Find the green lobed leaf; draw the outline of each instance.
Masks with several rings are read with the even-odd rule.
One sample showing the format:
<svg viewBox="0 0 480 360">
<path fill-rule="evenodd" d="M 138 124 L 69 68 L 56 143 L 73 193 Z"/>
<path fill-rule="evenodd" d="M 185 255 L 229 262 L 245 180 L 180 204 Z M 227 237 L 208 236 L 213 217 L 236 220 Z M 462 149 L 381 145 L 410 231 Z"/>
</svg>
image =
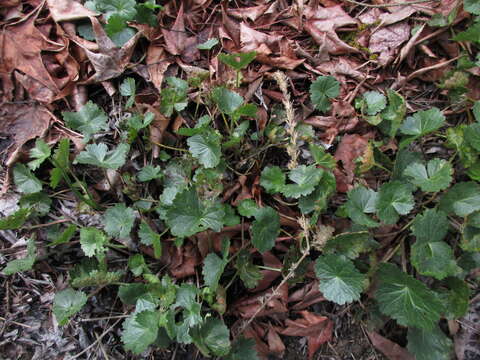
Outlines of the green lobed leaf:
<svg viewBox="0 0 480 360">
<path fill-rule="evenodd" d="M 446 214 L 442 211 L 435 209 L 426 209 L 422 214 L 418 214 L 415 218 L 413 222 L 411 227 L 413 235 L 416 237 L 417 241 L 426 242 L 431 242 L 440 241 L 444 239 L 448 231 L 449 225 L 448 219 Z"/>
<path fill-rule="evenodd" d="M 196 233 L 210 228 L 216 231 L 220 231 L 223 225 L 223 221 L 225 213 L 223 208 L 220 204 L 216 204 L 208 206 L 204 206 L 200 201 L 194 188 L 184 190 L 176 196 L 171 205 L 168 209 L 166 215 L 166 221 L 173 235 L 181 238 L 190 236 Z"/>
<path fill-rule="evenodd" d="M 403 134 L 410 135 L 417 137 L 423 136 L 437 130 L 444 125 L 445 121 L 445 117 L 439 109 L 434 107 L 428 110 L 416 112 L 413 116 L 408 117 L 400 128 L 400 129 Z"/>
<path fill-rule="evenodd" d="M 188 83 L 181 79 L 173 77 L 167 77 L 165 80 L 169 86 L 161 91 L 161 97 L 160 110 L 165 116 L 169 117 L 172 115 L 174 110 L 179 111 L 185 109 L 188 104 L 187 91 L 188 93 Z"/>
<path fill-rule="evenodd" d="M 422 282 L 403 272 L 392 264 L 384 263 L 379 266 L 378 274 L 379 284 L 375 295 L 382 313 L 395 319 L 400 325 L 416 327 L 423 329 L 433 329 L 440 318 L 443 308 L 442 304 L 437 297 L 435 293 L 426 287 Z"/>
<path fill-rule="evenodd" d="M 143 311 L 142 312 L 134 313 L 128 318 L 127 318 L 123 324 L 123 330 L 121 338 L 126 350 L 130 350 L 135 354 L 139 354 L 146 350 L 148 346 L 154 343 L 157 338 L 159 327 L 159 312 L 151 310 Z"/>
<path fill-rule="evenodd" d="M 120 86 L 120 92 L 122 96 L 128 96 L 129 98 L 127 102 L 125 105 L 126 108 L 130 108 L 133 104 L 135 99 L 136 91 L 136 86 L 135 79 L 130 77 L 129 77 L 124 79 L 124 80 Z"/>
<path fill-rule="evenodd" d="M 447 192 L 440 200 L 440 209 L 449 214 L 453 213 L 462 217 L 466 216 L 476 211 L 480 210 L 480 185 L 474 182 L 460 182 L 451 187 Z"/>
<path fill-rule="evenodd" d="M 406 114 L 406 105 L 405 100 L 400 94 L 395 91 L 388 89 L 387 92 L 388 104 L 386 108 L 382 111 L 380 115 L 383 120 L 379 125 L 379 129 L 385 134 L 386 134 L 392 138 L 396 135 Z"/>
<path fill-rule="evenodd" d="M 401 149 L 397 154 L 394 164 L 394 167 L 392 175 L 392 180 L 407 180 L 404 174 L 405 169 L 412 163 L 419 162 L 423 161 L 421 153 L 408 150 L 409 149 Z"/>
<path fill-rule="evenodd" d="M 5 275 L 12 275 L 18 272 L 24 271 L 31 270 L 36 260 L 36 250 L 37 250 L 34 239 L 30 238 L 27 243 L 27 255 L 25 258 L 13 260 L 8 262 L 6 266 L 2 272 Z"/>
<path fill-rule="evenodd" d="M 107 242 L 107 239 L 104 233 L 100 230 L 96 228 L 92 227 L 85 227 L 80 230 L 80 244 L 83 251 L 87 257 L 100 256 L 106 251 L 105 246 Z"/>
<path fill-rule="evenodd" d="M 223 53 L 218 55 L 218 59 L 225 64 L 229 66 L 238 71 L 242 69 L 247 67 L 255 58 L 257 54 L 254 50 L 253 52 L 241 53 L 225 54 Z"/>
<path fill-rule="evenodd" d="M 89 101 L 77 112 L 62 112 L 62 116 L 67 126 L 72 129 L 81 133 L 84 137 L 84 141 L 85 143 L 89 142 L 92 136 L 100 132 L 108 129 L 107 119 L 108 119 L 104 111 L 91 101 Z"/>
<path fill-rule="evenodd" d="M 61 325 L 66 325 L 71 317 L 80 311 L 87 301 L 87 295 L 81 291 L 76 291 L 70 288 L 67 288 L 55 294 L 52 310 L 60 326 Z"/>
<path fill-rule="evenodd" d="M 251 228 L 252 234 L 252 243 L 258 251 L 262 253 L 271 249 L 275 245 L 275 241 L 280 231 L 280 218 L 277 212 L 273 208 L 269 207 L 263 207 L 258 210 L 255 215 L 255 220 L 252 224 Z"/>
<path fill-rule="evenodd" d="M 254 265 L 251 260 L 251 256 L 247 250 L 242 249 L 237 256 L 236 261 L 234 265 L 238 272 L 240 278 L 243 282 L 246 287 L 250 289 L 255 288 L 258 284 L 258 283 L 263 277 L 263 276 L 258 266 Z"/>
<path fill-rule="evenodd" d="M 468 251 L 475 252 L 480 251 L 480 229 L 476 228 L 477 227 L 469 226 L 467 222 L 467 225 L 463 227 L 462 236 L 462 240 L 460 245 L 463 250 Z"/>
<path fill-rule="evenodd" d="M 451 360 L 453 353 L 453 343 L 451 339 L 444 334 L 437 324 L 431 329 L 429 330 L 413 328 L 409 328 L 407 337 L 408 343 L 407 347 L 410 352 L 415 355 L 415 360 Z"/>
<path fill-rule="evenodd" d="M 208 356 L 210 353 L 216 356 L 226 356 L 230 351 L 231 346 L 230 339 L 230 332 L 222 320 L 209 317 L 201 328 L 198 328 L 192 336 L 197 347 L 202 351 L 203 355 Z"/>
<path fill-rule="evenodd" d="M 233 344 L 232 349 L 229 354 L 225 358 L 225 360 L 259 360 L 257 352 L 255 348 L 255 339 L 248 339 L 241 337 Z"/>
<path fill-rule="evenodd" d="M 465 139 L 471 147 L 473 147 L 475 150 L 480 151 L 480 123 L 476 123 L 474 124 L 468 125 L 465 129 L 464 133 Z"/>
<path fill-rule="evenodd" d="M 79 288 L 94 286 L 104 286 L 118 282 L 123 274 L 122 272 L 108 272 L 100 268 L 105 264 L 100 264 L 96 258 L 84 258 L 81 263 L 76 265 L 70 272 L 70 283 L 72 287 Z"/>
<path fill-rule="evenodd" d="M 141 169 L 137 174 L 137 177 L 140 182 L 147 182 L 155 179 L 159 179 L 163 176 L 161 167 L 159 166 L 147 165 Z"/>
<path fill-rule="evenodd" d="M 319 214 L 328 207 L 328 201 L 331 196 L 336 190 L 336 180 L 334 175 L 330 172 L 324 172 L 319 184 L 318 184 L 313 192 L 309 195 L 300 197 L 298 205 L 303 214 L 307 214 L 313 211 L 317 214 Z"/>
<path fill-rule="evenodd" d="M 336 161 L 334 157 L 330 154 L 325 152 L 324 148 L 320 146 L 310 143 L 309 145 L 309 149 L 317 165 L 325 167 L 329 169 L 334 169 L 336 165 Z"/>
<path fill-rule="evenodd" d="M 149 245 L 153 245 L 154 255 L 155 259 L 160 259 L 162 255 L 162 247 L 160 234 L 157 233 L 151 229 L 149 225 L 142 221 L 139 228 L 138 235 L 142 244 Z"/>
<path fill-rule="evenodd" d="M 262 171 L 260 181 L 261 186 L 263 186 L 268 193 L 272 194 L 277 193 L 282 191 L 285 185 L 286 176 L 278 166 L 268 167 L 267 165 Z"/>
<path fill-rule="evenodd" d="M 136 15 L 136 0 L 94 0 L 95 8 L 96 10 L 105 14 L 108 20 L 112 15 L 117 15 L 123 18 L 128 21 L 133 20 Z"/>
<path fill-rule="evenodd" d="M 243 105 L 244 99 L 237 93 L 227 89 L 224 87 L 216 87 L 212 92 L 212 99 L 217 105 L 220 111 L 226 114 L 232 115 L 233 113 Z"/>
<path fill-rule="evenodd" d="M 136 254 L 131 256 L 130 256 L 127 263 L 128 267 L 133 274 L 133 275 L 138 277 L 144 273 L 150 273 L 150 271 L 145 261 L 145 259 L 142 254 Z"/>
<path fill-rule="evenodd" d="M 35 147 L 33 147 L 30 151 L 30 157 L 36 160 L 29 161 L 28 165 L 31 170 L 36 170 L 51 154 L 51 149 L 45 141 L 41 139 L 37 139 L 35 143 Z"/>
<path fill-rule="evenodd" d="M 253 199 L 243 199 L 239 204 L 237 208 L 238 211 L 240 215 L 246 217 L 250 217 L 255 216 L 256 212 L 260 209 Z"/>
<path fill-rule="evenodd" d="M 380 220 L 387 224 L 393 224 L 397 222 L 399 218 L 399 215 L 406 215 L 412 210 L 415 204 L 410 185 L 399 181 L 392 181 L 382 185 L 378 193 L 377 208 L 377 214 Z"/>
<path fill-rule="evenodd" d="M 445 160 L 436 158 L 429 161 L 426 165 L 421 163 L 414 163 L 406 167 L 404 174 L 409 177 L 414 185 L 418 186 L 425 192 L 436 192 L 448 188 L 452 180 L 452 176 L 453 170 L 450 162 Z"/>
<path fill-rule="evenodd" d="M 368 91 L 363 94 L 363 98 L 365 102 L 367 107 L 366 111 L 367 115 L 375 115 L 381 111 L 385 109 L 387 103 L 386 98 L 384 95 L 376 91 Z"/>
<path fill-rule="evenodd" d="M 205 284 L 213 290 L 211 291 L 216 291 L 221 276 L 224 270 L 227 263 L 217 255 L 214 253 L 210 253 L 205 257 L 202 272 L 204 279 Z"/>
<path fill-rule="evenodd" d="M 340 84 L 334 77 L 330 76 L 320 76 L 310 85 L 310 97 L 312 102 L 316 109 L 324 113 L 330 109 L 330 99 L 338 96 L 340 91 Z"/>
<path fill-rule="evenodd" d="M 282 192 L 286 197 L 290 197 L 297 198 L 308 195 L 314 191 L 316 185 L 318 185 L 322 177 L 324 170 L 318 168 L 314 165 L 307 166 L 305 165 L 301 165 L 289 171 L 288 178 L 296 184 L 288 184 L 283 187 Z"/>
<path fill-rule="evenodd" d="M 71 224 L 48 245 L 50 246 L 55 246 L 57 245 L 66 243 L 70 241 L 76 232 L 77 230 L 77 226 L 73 224 Z"/>
<path fill-rule="evenodd" d="M 448 276 L 453 276 L 461 272 L 461 270 L 456 263 L 454 256 L 453 251 L 449 245 L 443 241 L 418 241 L 412 246 L 410 258 L 413 265 L 420 274 L 433 277 L 440 280 Z"/>
<path fill-rule="evenodd" d="M 201 164 L 206 168 L 212 168 L 216 167 L 219 163 L 222 155 L 221 150 L 221 143 L 220 145 L 221 136 L 216 132 L 212 130 L 206 131 L 188 138 L 187 143 L 191 152 L 193 157 L 199 160 L 200 164 Z"/>
<path fill-rule="evenodd" d="M 323 252 L 327 254 L 335 253 L 336 254 L 345 256 L 350 259 L 356 259 L 362 253 L 373 250 L 380 245 L 373 239 L 368 231 L 353 228 L 348 232 L 342 233 L 329 239 L 323 248 Z"/>
<path fill-rule="evenodd" d="M 443 282 L 447 288 L 443 288 L 439 290 L 440 298 L 444 304 L 445 311 L 445 316 L 448 320 L 452 320 L 457 319 L 463 317 L 467 313 L 469 306 L 469 301 L 471 293 L 470 289 L 467 283 L 463 281 L 456 277 L 448 277 Z"/>
<path fill-rule="evenodd" d="M 350 219 L 352 219 L 355 223 L 369 227 L 375 227 L 379 225 L 378 222 L 375 221 L 369 216 L 367 214 L 375 213 L 378 198 L 378 194 L 373 190 L 366 188 L 362 186 L 358 186 L 348 192 L 348 199 L 345 205 L 346 212 Z"/>
<path fill-rule="evenodd" d="M 104 217 L 104 226 L 105 230 L 110 236 L 115 237 L 124 238 L 129 236 L 135 220 L 135 213 L 133 209 L 126 207 L 124 203 L 120 203 L 106 210 Z"/>
<path fill-rule="evenodd" d="M 32 173 L 28 167 L 21 163 L 17 163 L 13 170 L 13 174 L 14 182 L 17 187 L 18 191 L 25 194 L 30 194 L 42 191 L 42 184 L 38 178 Z"/>
<path fill-rule="evenodd" d="M 475 102 L 472 108 L 472 112 L 474 116 L 477 123 L 480 123 L 480 101 L 475 101 Z"/>
<path fill-rule="evenodd" d="M 129 145 L 124 143 L 119 144 L 115 149 L 109 151 L 107 145 L 103 143 L 98 144 L 90 144 L 86 146 L 86 150 L 82 151 L 75 159 L 74 163 L 86 164 L 100 167 L 110 169 L 116 170 L 125 164 L 127 154 L 129 150 Z"/>
<path fill-rule="evenodd" d="M 0 219 L 0 230 L 10 230 L 19 229 L 25 222 L 29 216 L 31 212 L 30 209 L 26 208 L 20 208 L 12 214 L 8 216 L 6 216 Z"/>
<path fill-rule="evenodd" d="M 340 305 L 358 300 L 364 287 L 364 283 L 366 279 L 365 275 L 361 274 L 350 260 L 345 257 L 337 255 L 331 255 L 329 254 L 320 256 L 315 263 L 315 272 L 320 283 L 319 288 L 325 298 Z"/>
</svg>

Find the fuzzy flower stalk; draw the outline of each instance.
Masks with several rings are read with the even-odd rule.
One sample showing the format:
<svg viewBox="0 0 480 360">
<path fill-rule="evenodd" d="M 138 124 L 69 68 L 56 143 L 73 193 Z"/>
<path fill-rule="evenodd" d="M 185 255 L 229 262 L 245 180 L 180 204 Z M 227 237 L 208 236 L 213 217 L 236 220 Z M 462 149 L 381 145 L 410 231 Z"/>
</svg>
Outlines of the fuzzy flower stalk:
<svg viewBox="0 0 480 360">
<path fill-rule="evenodd" d="M 290 97 L 288 90 L 288 84 L 286 75 L 282 72 L 278 71 L 273 74 L 273 77 L 277 83 L 283 95 L 283 99 L 282 102 L 285 108 L 286 112 L 286 122 L 287 124 L 286 131 L 289 136 L 289 142 L 286 149 L 290 159 L 288 166 L 289 169 L 293 169 L 297 167 L 298 163 L 299 151 L 297 142 L 298 140 L 298 133 L 295 128 L 296 123 L 295 123 L 293 106 Z"/>
</svg>

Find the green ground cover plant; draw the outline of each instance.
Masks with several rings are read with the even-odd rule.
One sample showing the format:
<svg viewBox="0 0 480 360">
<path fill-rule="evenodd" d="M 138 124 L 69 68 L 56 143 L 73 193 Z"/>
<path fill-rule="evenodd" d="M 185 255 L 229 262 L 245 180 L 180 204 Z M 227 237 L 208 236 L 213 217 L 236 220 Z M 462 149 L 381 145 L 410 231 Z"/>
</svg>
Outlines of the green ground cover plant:
<svg viewBox="0 0 480 360">
<path fill-rule="evenodd" d="M 69 287 L 56 293 L 52 310 L 60 325 L 65 325 L 87 304 L 95 289 L 106 287 L 116 290 L 122 303 L 133 309 L 123 322 L 121 339 L 125 349 L 139 355 L 149 347 L 168 347 L 171 343 L 194 344 L 203 355 L 228 359 L 258 359 L 254 341 L 230 330 L 225 299 L 235 281 L 248 290 L 256 287 L 262 278 L 262 268 L 252 255 L 273 250 L 280 235 L 288 234 L 276 204 L 289 207 L 297 215 L 301 230 L 293 236 L 297 252 L 289 263 L 284 259 L 284 281 L 300 281 L 310 262 L 324 298 L 338 305 L 360 302 L 371 311 L 370 318 L 391 319 L 408 331 L 408 349 L 419 359 L 447 359 L 454 347 L 439 325 L 444 320 L 458 319 L 466 313 L 476 280 L 468 278 L 469 270 L 480 266 L 480 104 L 462 96 L 456 87 L 455 99 L 467 108 L 468 118 L 454 123 L 437 107 L 407 113 L 407 100 L 396 90 L 368 91 L 356 96 L 355 107 L 358 116 L 379 134 L 368 143 L 372 154 L 357 159 L 354 185 L 340 201 L 332 201 L 337 192 L 335 170 L 340 165 L 326 145 L 315 139 L 312 125 L 294 122 L 284 74 L 270 79 L 285 97 L 278 119 L 269 119 L 264 129 L 259 130 L 255 122 L 260 106 L 244 98 L 239 90 L 243 85 L 243 72 L 256 58 L 257 53 L 219 54 L 218 60 L 235 71 L 235 82 L 206 87 L 200 78 L 165 77 L 159 111 L 166 117 L 192 113 L 193 127 L 184 122 L 175 132 L 176 141 L 154 144 L 149 140 L 154 114 L 136 107 L 135 99 L 139 85 L 133 77 L 125 77 L 118 85 L 125 118 L 115 125 L 116 138 L 103 134 L 112 127 L 106 111 L 90 100 L 78 111 L 65 111 L 61 114 L 65 126 L 82 135 L 82 150 L 75 149 L 69 139 L 61 139 L 55 147 L 38 138 L 29 153 L 29 161 L 14 165 L 12 176 L 16 191 L 21 194 L 19 210 L 0 220 L 0 230 L 20 229 L 30 220 L 41 222 L 51 210 L 55 195 L 64 190 L 74 194 L 82 211 L 99 214 L 99 223 L 88 225 L 67 220 L 49 231 L 49 249 L 78 245 L 85 257 L 69 271 Z M 242 248 L 232 253 L 232 240 L 224 237 L 218 250 L 209 252 L 201 265 L 201 278 L 196 282 L 178 281 L 159 269 L 155 261 L 161 258 L 167 238 L 180 248 L 193 235 L 219 233 L 226 227 L 249 224 L 242 233 Z M 105 15 L 107 34 L 121 44 L 135 33 L 129 22 L 149 22 L 161 7 L 152 2 L 88 0 L 88 7 Z M 256 157 L 257 188 L 263 195 L 262 201 L 250 197 L 233 204 L 223 200 L 225 183 L 251 170 L 239 163 Z M 328 114 L 340 92 L 340 84 L 334 76 L 319 76 L 309 83 L 308 107 L 320 115 Z M 33 268 L 38 258 L 34 236 L 28 240 L 26 258 L 11 260 L 1 272 L 7 276 Z M 326 214 L 350 223 L 349 230 L 321 238 L 321 219 Z M 385 246 L 374 235 L 374 230 L 388 227 L 401 234 L 385 253 L 378 250 Z M 479 23 L 476 17 L 470 27 L 454 36 L 457 41 L 469 41 L 478 46 Z M 149 154 L 155 144 L 163 149 L 160 158 L 145 157 L 141 169 L 127 163 L 138 152 Z M 126 250 L 130 257 L 123 268 L 109 261 L 108 252 Z M 101 176 L 107 183 L 108 198 L 98 199 L 91 186 Z M 129 246 L 122 240 L 132 238 L 151 250 L 151 258 Z M 442 152 L 425 153 L 427 139 L 438 139 Z M 464 10 L 480 16 L 479 1 L 464 1 Z M 211 38 L 198 48 L 209 52 L 219 41 Z M 379 149 L 395 140 L 399 148 L 386 154 Z M 381 174 L 374 187 L 366 175 L 371 170 Z M 283 162 L 270 155 L 269 148 L 283 154 Z M 113 183 L 112 174 L 118 175 L 117 186 Z"/>
</svg>

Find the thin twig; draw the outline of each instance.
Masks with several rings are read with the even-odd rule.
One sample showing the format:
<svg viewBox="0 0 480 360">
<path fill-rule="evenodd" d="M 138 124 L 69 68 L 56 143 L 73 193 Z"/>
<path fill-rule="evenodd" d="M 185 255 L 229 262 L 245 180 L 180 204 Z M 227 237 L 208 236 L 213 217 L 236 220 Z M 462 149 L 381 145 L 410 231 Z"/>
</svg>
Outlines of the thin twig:
<svg viewBox="0 0 480 360">
<path fill-rule="evenodd" d="M 69 219 L 61 219 L 48 223 L 35 225 L 25 228 L 29 230 L 30 230 L 38 228 L 46 227 L 58 224 L 67 222 L 71 222 L 71 220 Z"/>
<path fill-rule="evenodd" d="M 344 1 L 357 5 L 372 8 L 382 8 L 395 7 L 406 6 L 425 3 L 432 2 L 437 2 L 441 0 L 418 0 L 410 1 L 399 3 L 379 4 L 367 4 L 355 1 L 356 0 L 344 0 Z"/>
<path fill-rule="evenodd" d="M 95 341 L 83 350 L 77 354 L 70 358 L 70 360 L 73 360 L 78 358 L 89 350 L 93 347 L 109 332 L 123 319 L 118 319 L 117 321 L 106 330 L 99 336 L 97 338 Z"/>
</svg>

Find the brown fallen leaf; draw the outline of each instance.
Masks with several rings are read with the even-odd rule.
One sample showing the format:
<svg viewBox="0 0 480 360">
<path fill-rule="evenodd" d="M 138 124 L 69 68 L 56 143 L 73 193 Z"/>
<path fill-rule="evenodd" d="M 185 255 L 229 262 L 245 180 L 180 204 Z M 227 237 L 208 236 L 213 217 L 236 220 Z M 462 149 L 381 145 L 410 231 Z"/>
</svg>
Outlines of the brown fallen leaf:
<svg viewBox="0 0 480 360">
<path fill-rule="evenodd" d="M 320 6 L 309 6 L 305 7 L 305 14 L 306 20 L 304 24 L 305 29 L 319 45 L 324 46 L 324 49 L 330 54 L 337 55 L 342 54 L 359 52 L 359 50 L 348 45 L 339 38 L 335 31 L 337 28 L 348 25 L 356 25 L 356 20 L 346 13 L 340 5 L 325 8 Z"/>
<path fill-rule="evenodd" d="M 267 335 L 267 341 L 270 353 L 275 355 L 282 358 L 286 348 L 283 342 L 277 332 L 271 327 L 270 326 Z"/>
<path fill-rule="evenodd" d="M 337 161 L 341 161 L 344 171 L 342 171 L 337 168 L 335 174 L 337 181 L 337 190 L 341 192 L 347 192 L 351 186 L 355 177 L 356 159 L 363 156 L 367 148 L 370 136 L 355 134 L 347 134 L 342 137 L 334 156 Z"/>
<path fill-rule="evenodd" d="M 200 255 L 197 250 L 195 246 L 191 243 L 186 243 L 181 247 L 177 247 L 172 244 L 171 243 L 166 252 L 168 254 L 170 263 L 169 264 L 168 269 L 171 275 L 177 279 L 181 279 L 186 277 L 195 275 L 195 267 L 201 263 Z"/>
<path fill-rule="evenodd" d="M 393 60 L 402 43 L 406 42 L 410 37 L 410 25 L 406 22 L 403 22 L 382 28 L 372 34 L 369 41 L 369 51 L 376 53 L 381 53 L 377 59 L 380 65 L 385 66 Z"/>
<path fill-rule="evenodd" d="M 249 19 L 254 22 L 262 15 L 264 14 L 267 9 L 272 5 L 269 4 L 262 4 L 264 5 L 260 5 L 251 7 L 232 9 L 231 8 L 227 9 L 227 13 L 233 17 L 243 20 Z"/>
<path fill-rule="evenodd" d="M 117 77 L 123 73 L 129 62 L 138 39 L 142 36 L 142 32 L 138 32 L 126 43 L 120 48 L 116 47 L 112 40 L 108 37 L 103 28 L 97 19 L 93 17 L 90 17 L 98 46 L 98 52 L 94 52 L 85 47 L 84 45 L 76 40 L 71 39 L 84 50 L 96 72 L 87 80 L 83 82 L 85 84 L 101 82 Z"/>
<path fill-rule="evenodd" d="M 323 343 L 330 341 L 331 339 L 333 327 L 333 322 L 325 316 L 321 316 L 308 311 L 299 311 L 302 318 L 295 320 L 287 319 L 285 322 L 286 328 L 280 331 L 280 334 L 290 336 L 303 336 L 307 337 L 309 353 L 309 359 L 313 359 L 315 353 Z"/>
<path fill-rule="evenodd" d="M 368 336 L 374 347 L 384 354 L 389 360 L 416 360 L 406 349 L 395 343 L 389 340 L 375 332 L 367 332 Z"/>
<path fill-rule="evenodd" d="M 55 43 L 47 38 L 36 28 L 35 22 L 38 9 L 31 13 L 23 20 L 11 25 L 7 25 L 0 34 L 0 68 L 0 75 L 4 83 L 3 87 L 6 94 L 6 100 L 12 100 L 12 95 L 7 93 L 13 90 L 14 87 L 10 77 L 13 74 L 14 70 L 18 70 L 40 83 L 52 92 L 56 94 L 60 91 L 50 73 L 48 72 L 42 57 L 42 52 L 51 51 L 61 51 L 64 47 L 64 43 Z"/>
<path fill-rule="evenodd" d="M 50 11 L 52 17 L 56 22 L 69 21 L 76 20 L 98 15 L 95 12 L 88 9 L 78 2 L 74 0 L 47 0 L 47 4 Z"/>
<path fill-rule="evenodd" d="M 288 303 L 296 303 L 292 306 L 290 306 L 290 310 L 302 310 L 307 308 L 310 306 L 319 302 L 326 301 L 319 289 L 319 282 L 316 280 L 307 284 L 290 295 L 288 299 Z"/>
<path fill-rule="evenodd" d="M 43 136 L 49 127 L 52 116 L 46 107 L 34 103 L 24 104 L 11 104 L 7 103 L 2 105 L 0 109 L 0 134 L 7 136 L 12 142 L 7 146 L 8 152 L 8 157 L 5 163 L 8 167 L 13 163 L 16 154 L 25 143 L 31 139 Z"/>
<path fill-rule="evenodd" d="M 233 315 L 239 316 L 247 319 L 252 317 L 263 303 L 272 293 L 273 289 L 270 289 L 254 295 L 242 298 L 232 304 L 230 311 Z M 278 291 L 276 295 L 272 297 L 265 307 L 255 316 L 258 318 L 264 316 L 270 316 L 274 315 L 281 316 L 285 316 L 288 312 L 286 305 L 288 298 L 288 285 L 285 283 Z"/>
</svg>

